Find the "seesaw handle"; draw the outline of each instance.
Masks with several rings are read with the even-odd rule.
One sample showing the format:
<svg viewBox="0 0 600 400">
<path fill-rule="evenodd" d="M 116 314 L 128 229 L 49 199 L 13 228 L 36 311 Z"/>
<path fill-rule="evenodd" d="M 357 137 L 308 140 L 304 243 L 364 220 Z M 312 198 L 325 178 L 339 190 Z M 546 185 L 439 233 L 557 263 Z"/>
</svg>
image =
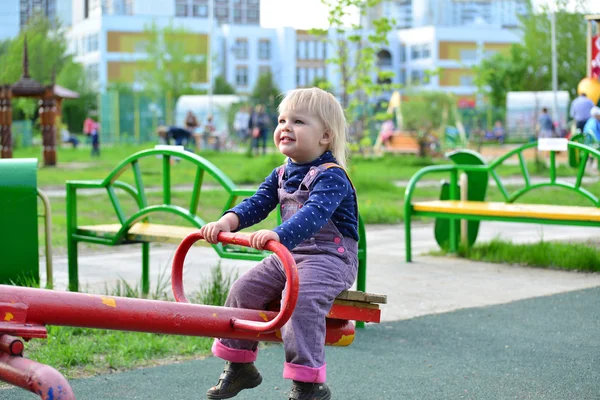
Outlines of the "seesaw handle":
<svg viewBox="0 0 600 400">
<path fill-rule="evenodd" d="M 261 322 L 231 318 L 232 328 L 262 333 L 267 332 L 271 332 L 279 329 L 288 321 L 292 314 L 297 303 L 299 286 L 299 282 L 296 264 L 291 254 L 286 247 L 275 241 L 271 240 L 266 243 L 265 249 L 271 251 L 276 254 L 282 263 L 286 275 L 287 285 L 287 289 L 281 303 L 280 311 L 274 319 L 266 322 Z M 183 283 L 183 268 L 186 255 L 193 244 L 199 240 L 204 239 L 199 231 L 190 234 L 184 238 L 177 248 L 173 259 L 171 280 L 174 297 L 177 302 L 190 303 L 185 295 Z M 222 243 L 232 244 L 251 247 L 248 235 L 240 233 L 222 232 L 218 234 L 218 241 Z"/>
</svg>

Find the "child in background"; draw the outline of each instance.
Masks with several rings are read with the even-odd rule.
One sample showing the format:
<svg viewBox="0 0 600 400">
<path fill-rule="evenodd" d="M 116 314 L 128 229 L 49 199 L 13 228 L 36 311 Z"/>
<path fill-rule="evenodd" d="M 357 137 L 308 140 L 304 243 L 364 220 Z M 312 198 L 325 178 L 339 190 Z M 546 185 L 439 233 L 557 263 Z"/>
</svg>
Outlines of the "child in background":
<svg viewBox="0 0 600 400">
<path fill-rule="evenodd" d="M 292 380 L 289 399 L 296 400 L 331 399 L 331 392 L 326 384 L 325 341 L 325 318 L 336 297 L 354 283 L 358 268 L 358 210 L 355 190 L 344 169 L 347 140 L 344 111 L 334 96 L 318 88 L 296 89 L 288 93 L 280 104 L 278 124 L 274 132 L 274 142 L 279 151 L 287 157 L 286 163 L 272 171 L 255 194 L 227 212 L 217 221 L 206 225 L 200 230 L 208 243 L 216 243 L 218 232 L 238 231 L 253 225 L 266 218 L 277 205 L 281 204 L 282 224 L 272 230 L 260 230 L 250 235 L 251 246 L 262 250 L 269 239 L 280 242 L 290 250 L 297 265 L 300 285 L 298 301 L 292 317 L 281 330 L 285 351 L 284 378 Z M 207 399 L 222 399 L 234 397 L 242 390 L 258 386 L 263 380 L 255 365 L 258 342 L 246 340 L 216 339 L 213 346 L 213 354 L 227 361 L 218 383 L 207 391 Z M 279 299 L 286 284 L 283 268 L 277 256 L 269 256 L 239 278 L 232 286 L 225 305 L 230 307 L 264 310 L 271 301 Z"/>
</svg>

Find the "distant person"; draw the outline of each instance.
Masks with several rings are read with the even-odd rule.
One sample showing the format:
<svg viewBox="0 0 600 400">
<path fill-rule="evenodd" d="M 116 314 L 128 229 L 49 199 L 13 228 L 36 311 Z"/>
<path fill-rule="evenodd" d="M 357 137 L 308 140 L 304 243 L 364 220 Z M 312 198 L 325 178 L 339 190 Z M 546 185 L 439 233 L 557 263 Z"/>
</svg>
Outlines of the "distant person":
<svg viewBox="0 0 600 400">
<path fill-rule="evenodd" d="M 63 123 L 61 130 L 61 137 L 62 143 L 71 143 L 73 147 L 73 148 L 77 148 L 79 141 L 76 137 L 71 135 L 66 125 L 64 124 Z"/>
<path fill-rule="evenodd" d="M 99 128 L 99 124 L 95 120 L 88 116 L 84 121 L 83 131 L 89 138 L 92 145 L 92 149 L 91 154 L 93 156 L 100 156 Z"/>
<path fill-rule="evenodd" d="M 554 124 L 551 117 L 548 113 L 548 109 L 546 107 L 542 107 L 541 113 L 538 117 L 538 139 L 543 138 L 552 138 L 554 135 Z"/>
<path fill-rule="evenodd" d="M 596 140 L 600 141 L 600 107 L 595 106 L 591 109 L 590 114 L 591 116 L 586 123 L 583 129 L 583 133 L 586 135 L 592 135 Z"/>
<path fill-rule="evenodd" d="M 249 126 L 250 118 L 249 107 L 246 106 L 242 106 L 235 115 L 233 125 L 234 130 L 236 134 L 238 140 L 243 143 L 248 139 L 249 135 Z"/>
<path fill-rule="evenodd" d="M 269 121 L 269 117 L 265 110 L 265 106 L 261 104 L 256 105 L 254 112 L 251 115 L 249 121 L 249 127 L 252 137 L 251 150 L 255 155 L 259 155 L 260 146 L 262 143 L 262 154 L 265 155 L 266 153 L 267 140 Z"/>
<path fill-rule="evenodd" d="M 394 123 L 390 118 L 382 123 L 380 130 L 380 136 L 382 145 L 386 145 L 390 143 L 394 133 Z"/>
<path fill-rule="evenodd" d="M 492 132 L 493 138 L 499 142 L 497 143 L 503 144 L 505 140 L 506 136 L 506 133 L 501 121 L 497 120 L 494 125 Z"/>
<path fill-rule="evenodd" d="M 594 105 L 593 101 L 587 97 L 585 93 L 581 93 L 578 97 L 574 99 L 571 105 L 570 110 L 570 116 L 574 119 L 576 124 L 576 128 L 579 132 L 583 132 L 584 126 L 591 116 L 590 113 L 591 110 Z"/>
<path fill-rule="evenodd" d="M 215 133 L 216 129 L 214 124 L 213 121 L 213 117 L 212 115 L 208 115 L 206 123 L 205 123 L 202 135 L 203 141 L 203 149 L 208 149 L 210 140 L 211 137 L 215 137 Z M 216 138 L 216 143 L 215 148 L 218 149 L 219 144 L 219 140 L 220 139 Z"/>
<path fill-rule="evenodd" d="M 92 148 L 91 155 L 99 157 L 100 156 L 100 152 L 99 127 L 100 129 L 99 125 L 96 121 L 95 123 L 92 127 L 91 135 L 90 135 L 92 139 Z"/>
<path fill-rule="evenodd" d="M 199 124 L 197 119 L 194 113 L 193 113 L 190 109 L 186 115 L 185 122 L 185 128 L 191 133 L 193 133 L 198 126 L 199 128 Z"/>
<path fill-rule="evenodd" d="M 180 146 L 186 146 L 189 142 L 191 137 L 191 133 L 186 129 L 175 126 L 160 126 L 156 129 L 161 140 L 165 144 L 170 145 L 171 138 L 175 143 L 175 145 Z"/>
</svg>

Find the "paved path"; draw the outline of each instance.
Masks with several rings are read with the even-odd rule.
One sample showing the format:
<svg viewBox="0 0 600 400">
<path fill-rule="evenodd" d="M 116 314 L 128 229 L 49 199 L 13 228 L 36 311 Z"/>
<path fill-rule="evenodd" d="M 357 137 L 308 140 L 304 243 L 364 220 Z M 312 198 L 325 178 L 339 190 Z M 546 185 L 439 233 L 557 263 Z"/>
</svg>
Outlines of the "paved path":
<svg viewBox="0 0 600 400">
<path fill-rule="evenodd" d="M 453 310 L 465 307 L 474 307 L 502 303 L 524 298 L 539 296 L 600 285 L 600 274 L 588 274 L 536 269 L 474 262 L 460 259 L 435 257 L 420 255 L 438 249 L 433 237 L 433 228 L 430 224 L 414 225 L 413 232 L 413 249 L 415 262 L 406 264 L 404 260 L 404 232 L 402 226 L 367 226 L 368 262 L 367 291 L 387 294 L 389 300 L 383 312 L 383 320 L 390 321 Z M 106 287 L 114 289 L 121 278 L 131 284 L 139 283 L 141 272 L 141 250 L 138 245 L 113 248 L 97 246 L 105 252 L 80 255 L 79 265 L 80 283 L 83 290 L 98 293 L 106 293 Z M 481 225 L 480 240 L 487 241 L 497 237 L 523 243 L 543 240 L 584 240 L 598 238 L 599 229 L 557 226 L 485 222 Z M 192 248 L 186 260 L 184 280 L 186 290 L 189 294 L 200 287 L 201 283 L 209 278 L 211 268 L 220 262 L 225 273 L 245 272 L 256 263 L 250 261 L 222 260 L 209 248 L 197 246 Z M 155 287 L 161 273 L 170 273 L 169 267 L 175 246 L 152 246 L 151 253 L 151 286 Z M 67 257 L 55 257 L 54 262 L 55 287 L 59 290 L 66 290 L 68 279 Z M 43 258 L 40 262 L 40 269 L 43 273 L 45 264 Z M 170 286 L 167 282 L 166 289 L 170 291 Z"/>
<path fill-rule="evenodd" d="M 328 380 L 334 391 L 334 399 L 557 399 L 600 399 L 600 351 L 599 330 L 600 274 L 554 271 L 474 262 L 446 257 L 433 257 L 422 254 L 436 248 L 431 225 L 415 225 L 413 230 L 415 263 L 404 263 L 404 240 L 401 226 L 367 226 L 368 254 L 368 291 L 388 294 L 388 304 L 383 307 L 383 323 L 358 332 L 356 342 L 348 348 L 328 348 Z M 147 399 L 163 400 L 202 398 L 205 390 L 214 383 L 222 365 L 221 361 L 211 357 L 203 360 L 72 381 L 78 400 Z M 80 275 L 91 291 L 103 292 L 105 282 L 111 285 L 119 274 L 129 282 L 136 282 L 140 272 L 140 251 L 131 247 L 114 252 L 82 255 L 80 259 Z M 494 223 L 482 223 L 481 240 L 487 240 L 498 236 L 520 242 L 557 239 L 568 240 L 598 239 L 598 229 Z M 280 345 L 271 345 L 262 350 L 258 365 L 266 379 L 259 388 L 240 394 L 239 399 L 286 399 L 288 384 L 281 377 L 282 349 Z M 186 264 L 185 282 L 188 291 L 195 289 L 218 260 L 210 248 L 194 247 Z M 168 265 L 173 246 L 154 247 L 152 251 L 152 278 L 155 283 L 159 269 Z M 66 260 L 58 257 L 55 261 L 57 287 L 66 287 Z M 0 391 L 0 398 L 8 400 L 34 399 L 30 393 L 11 389 Z M 222 264 L 226 270 L 244 271 L 255 263 L 223 259 Z"/>
</svg>

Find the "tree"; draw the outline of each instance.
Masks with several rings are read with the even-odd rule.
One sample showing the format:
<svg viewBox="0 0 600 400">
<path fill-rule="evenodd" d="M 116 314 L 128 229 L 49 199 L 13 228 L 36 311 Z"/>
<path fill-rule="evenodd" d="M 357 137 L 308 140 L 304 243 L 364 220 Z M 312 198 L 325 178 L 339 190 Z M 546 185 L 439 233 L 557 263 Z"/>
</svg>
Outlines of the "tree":
<svg viewBox="0 0 600 400">
<path fill-rule="evenodd" d="M 269 114 L 276 112 L 276 110 L 281 100 L 279 96 L 280 92 L 279 88 L 274 84 L 272 73 L 268 71 L 267 73 L 260 75 L 253 89 L 251 96 L 252 103 L 265 105 Z"/>
<path fill-rule="evenodd" d="M 387 82 L 393 78 L 393 73 L 379 70 L 377 64 L 377 53 L 389 43 L 387 38 L 393 27 L 393 21 L 385 17 L 372 21 L 373 28 L 368 30 L 359 23 L 353 24 L 349 29 L 345 25 L 345 20 L 353 12 L 357 10 L 361 17 L 365 16 L 370 8 L 380 3 L 381 0 L 321 0 L 328 8 L 330 26 L 327 30 L 317 29 L 310 30 L 312 34 L 323 38 L 324 42 L 332 44 L 335 49 L 335 55 L 330 56 L 327 62 L 335 65 L 340 76 L 340 82 L 337 93 L 344 108 L 349 122 L 351 135 L 356 139 L 361 138 L 372 116 L 372 111 L 368 105 L 373 98 L 386 91 L 393 89 L 395 85 Z M 328 37 L 328 32 L 333 32 L 332 38 Z"/>
<path fill-rule="evenodd" d="M 552 89 L 552 65 L 550 11 L 545 7 L 536 15 L 531 7 L 527 16 L 521 18 L 522 32 L 522 42 L 512 46 L 509 54 L 498 54 L 485 60 L 475 68 L 475 80 L 481 91 L 489 96 L 492 106 L 505 107 L 506 95 L 507 91 L 539 91 Z M 555 0 L 556 16 L 557 63 L 558 89 L 569 91 L 572 97 L 576 97 L 576 89 L 579 82 L 586 75 L 586 46 L 587 36 L 584 15 L 579 12 L 571 12 L 567 10 L 568 0 Z M 577 10 L 582 10 L 585 0 L 577 0 Z"/>
<path fill-rule="evenodd" d="M 402 103 L 401 113 L 404 127 L 412 136 L 416 138 L 419 145 L 419 155 L 423 157 L 426 155 L 426 150 L 430 142 L 435 139 L 443 136 L 443 132 L 450 116 L 451 107 L 455 107 L 456 101 L 452 95 L 443 92 L 427 91 L 421 91 L 406 94 L 408 100 Z"/>
<path fill-rule="evenodd" d="M 148 40 L 145 47 L 146 61 L 139 63 L 139 83 L 143 86 L 143 90 L 154 96 L 162 97 L 167 93 L 171 93 L 171 98 L 175 100 L 182 95 L 198 92 L 196 84 L 207 82 L 206 58 L 208 47 L 208 38 L 199 36 L 183 28 L 178 28 L 171 25 L 161 29 L 154 22 L 145 28 L 144 32 Z"/>
<path fill-rule="evenodd" d="M 215 79 L 214 83 L 213 92 L 214 94 L 229 95 L 234 95 L 236 92 L 233 86 L 229 84 L 223 76 L 217 76 Z"/>
<path fill-rule="evenodd" d="M 334 92 L 334 88 L 333 86 L 326 78 L 322 77 L 315 77 L 313 81 L 311 82 L 310 86 L 313 87 L 317 87 L 328 92 Z"/>
<path fill-rule="evenodd" d="M 23 72 L 23 52 L 25 37 L 27 38 L 30 77 L 44 85 L 50 84 L 55 76 L 55 83 L 80 93 L 80 99 L 66 100 L 63 104 L 63 120 L 68 122 L 69 130 L 80 130 L 82 125 L 77 121 L 82 121 L 89 108 L 96 108 L 95 99 L 95 94 L 86 81 L 83 66 L 73 61 L 73 55 L 67 53 L 67 41 L 60 25 L 51 23 L 45 16 L 35 16 L 29 22 L 25 29 L 14 39 L 5 41 L 0 44 L 0 54 L 2 58 L 2 67 L 0 71 L 0 84 L 13 84 L 19 80 Z M 34 119 L 37 111 L 37 101 L 33 99 L 15 99 L 13 105 L 16 117 L 21 116 L 28 119 Z"/>
</svg>

